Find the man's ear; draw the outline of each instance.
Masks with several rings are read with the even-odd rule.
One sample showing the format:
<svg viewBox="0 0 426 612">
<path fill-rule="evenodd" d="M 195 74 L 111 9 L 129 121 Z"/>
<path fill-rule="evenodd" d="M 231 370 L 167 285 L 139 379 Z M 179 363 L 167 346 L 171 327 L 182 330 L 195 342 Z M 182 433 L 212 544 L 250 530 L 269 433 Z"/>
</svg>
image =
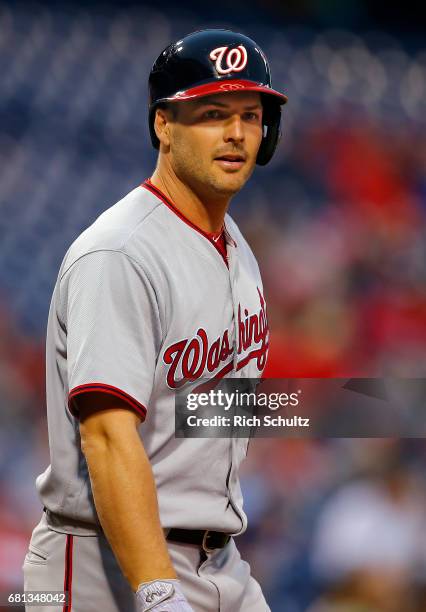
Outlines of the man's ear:
<svg viewBox="0 0 426 612">
<path fill-rule="evenodd" d="M 154 127 L 156 135 L 160 142 L 160 146 L 162 144 L 167 147 L 171 146 L 170 145 L 170 128 L 171 112 L 167 109 L 161 108 L 157 108 L 154 120 Z"/>
</svg>

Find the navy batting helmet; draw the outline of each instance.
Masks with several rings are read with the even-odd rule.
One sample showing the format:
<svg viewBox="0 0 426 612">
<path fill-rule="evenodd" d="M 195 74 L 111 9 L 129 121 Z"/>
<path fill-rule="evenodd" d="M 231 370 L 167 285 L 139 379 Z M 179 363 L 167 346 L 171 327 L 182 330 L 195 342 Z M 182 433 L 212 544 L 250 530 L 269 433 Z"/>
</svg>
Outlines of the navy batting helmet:
<svg viewBox="0 0 426 612">
<path fill-rule="evenodd" d="M 272 157 L 280 137 L 281 105 L 287 102 L 287 96 L 272 89 L 270 71 L 267 59 L 258 45 L 248 37 L 230 30 L 211 29 L 194 32 L 167 47 L 159 56 L 152 67 L 149 77 L 149 126 L 153 147 L 159 149 L 159 142 L 154 129 L 154 121 L 156 108 L 163 103 L 191 99 L 212 94 L 235 91 L 258 91 L 261 95 L 263 107 L 263 137 L 256 160 L 257 164 L 266 165 Z"/>
</svg>

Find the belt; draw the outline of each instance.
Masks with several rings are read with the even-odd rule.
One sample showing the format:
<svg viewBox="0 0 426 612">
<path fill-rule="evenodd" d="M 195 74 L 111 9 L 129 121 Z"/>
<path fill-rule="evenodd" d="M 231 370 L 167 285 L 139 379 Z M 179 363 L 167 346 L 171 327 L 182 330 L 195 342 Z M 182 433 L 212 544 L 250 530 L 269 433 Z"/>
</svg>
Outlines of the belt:
<svg viewBox="0 0 426 612">
<path fill-rule="evenodd" d="M 211 552 L 217 549 L 221 549 L 225 547 L 231 539 L 231 535 L 221 532 L 206 530 L 189 530 L 187 529 L 171 528 L 166 537 L 167 541 L 172 541 L 180 543 L 192 544 L 200 546 L 205 552 Z"/>
<path fill-rule="evenodd" d="M 179 543 L 196 545 L 206 552 L 212 552 L 217 549 L 221 549 L 225 547 L 231 539 L 230 535 L 222 532 L 207 530 L 193 530 L 187 529 L 173 528 L 165 531 L 166 533 L 166 540 Z M 46 512 L 46 507 L 44 507 L 42 511 Z M 101 525 L 98 529 L 102 532 Z"/>
</svg>

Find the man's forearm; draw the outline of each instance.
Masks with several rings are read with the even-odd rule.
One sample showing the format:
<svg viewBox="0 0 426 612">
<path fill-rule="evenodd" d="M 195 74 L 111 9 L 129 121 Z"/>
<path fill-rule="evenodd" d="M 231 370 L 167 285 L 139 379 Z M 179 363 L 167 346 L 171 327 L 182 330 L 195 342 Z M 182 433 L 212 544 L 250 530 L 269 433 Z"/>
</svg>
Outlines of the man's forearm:
<svg viewBox="0 0 426 612">
<path fill-rule="evenodd" d="M 156 490 L 151 467 L 136 429 L 128 439 L 103 436 L 92 439 L 84 444 L 84 452 L 89 470 L 94 499 L 99 519 L 123 573 L 135 592 L 140 583 L 161 578 L 176 578 L 176 574 L 170 560 L 162 528 L 160 523 Z"/>
</svg>

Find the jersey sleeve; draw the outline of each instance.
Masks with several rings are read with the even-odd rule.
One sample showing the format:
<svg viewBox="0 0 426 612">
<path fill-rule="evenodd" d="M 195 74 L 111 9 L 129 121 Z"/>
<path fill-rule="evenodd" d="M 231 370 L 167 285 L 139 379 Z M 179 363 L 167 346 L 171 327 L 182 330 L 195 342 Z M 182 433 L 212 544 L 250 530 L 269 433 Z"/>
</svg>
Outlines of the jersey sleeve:
<svg viewBox="0 0 426 612">
<path fill-rule="evenodd" d="M 61 292 L 67 341 L 68 407 L 72 415 L 79 419 L 78 401 L 80 396 L 91 392 L 110 394 L 118 399 L 117 405 L 134 410 L 144 421 L 152 389 L 156 362 L 161 343 L 161 328 L 155 292 L 141 265 L 122 251 L 101 250 L 85 254 L 72 264 L 61 280 Z M 98 410 L 95 404 L 90 410 Z"/>
</svg>

